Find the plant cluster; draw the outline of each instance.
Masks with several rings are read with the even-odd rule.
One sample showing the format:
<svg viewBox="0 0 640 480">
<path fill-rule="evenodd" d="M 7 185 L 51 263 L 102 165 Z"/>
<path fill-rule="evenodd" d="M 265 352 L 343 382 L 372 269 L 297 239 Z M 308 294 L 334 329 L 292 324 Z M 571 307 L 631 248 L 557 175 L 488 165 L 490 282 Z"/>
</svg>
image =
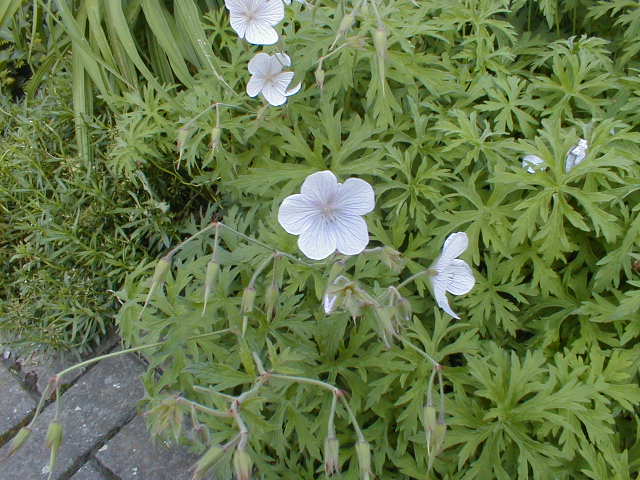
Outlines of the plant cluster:
<svg viewBox="0 0 640 480">
<path fill-rule="evenodd" d="M 160 260 L 140 263 L 116 294 L 123 304 L 117 321 L 126 344 L 145 349 L 151 368 L 145 376 L 147 418 L 153 432 L 193 444 L 205 454 L 195 468 L 196 479 L 215 466 L 217 477 L 306 478 L 342 471 L 343 478 L 486 478 L 631 479 L 640 473 L 638 358 L 640 269 L 640 89 L 637 39 L 640 5 L 624 0 L 456 0 L 293 3 L 277 26 L 280 42 L 259 52 L 283 63 L 268 74 L 275 79 L 291 63 L 280 54 L 295 52 L 293 70 L 305 87 L 276 109 L 267 92 L 252 87 L 254 48 L 241 39 L 232 9 L 213 1 L 180 0 L 102 3 L 58 0 L 55 13 L 73 44 L 76 117 L 78 138 L 89 132 L 94 88 L 115 127 L 104 148 L 106 170 L 136 185 L 170 212 L 200 212 L 184 222 L 185 241 Z M 370 243 L 359 255 L 342 256 L 312 248 L 319 263 L 298 258 L 295 234 L 307 232 L 277 219 L 283 199 L 296 194 L 308 175 L 329 169 L 341 180 L 358 176 L 373 187 L 377 205 L 366 217 Z M 475 288 L 446 307 L 460 319 L 441 313 L 447 292 L 462 293 L 466 284 L 435 292 L 433 278 L 453 267 L 475 278 Z M 465 232 L 469 245 L 461 260 L 443 244 L 456 232 Z M 259 105 L 250 95 L 262 92 L 268 103 Z M 95 154 L 80 141 L 80 155 Z"/>
</svg>

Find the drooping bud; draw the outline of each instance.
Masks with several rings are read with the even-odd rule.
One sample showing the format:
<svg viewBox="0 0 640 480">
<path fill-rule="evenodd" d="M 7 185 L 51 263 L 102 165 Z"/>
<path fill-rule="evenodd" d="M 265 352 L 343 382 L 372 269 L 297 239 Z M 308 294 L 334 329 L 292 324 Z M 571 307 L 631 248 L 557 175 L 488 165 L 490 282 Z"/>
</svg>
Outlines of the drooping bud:
<svg viewBox="0 0 640 480">
<path fill-rule="evenodd" d="M 204 315 L 206 310 L 209 295 L 214 287 L 215 286 L 220 267 L 218 262 L 213 259 L 208 262 L 207 267 L 205 279 L 203 307 L 202 315 Z"/>
<path fill-rule="evenodd" d="M 172 256 L 165 256 L 160 259 L 156 265 L 150 288 L 146 298 L 144 304 L 143 308 L 140 313 L 140 318 L 146 308 L 153 294 L 158 287 L 158 286 L 163 284 L 167 274 L 171 266 Z"/>
<path fill-rule="evenodd" d="M 406 261 L 398 251 L 392 248 L 386 246 L 381 250 L 380 257 L 381 261 L 391 270 L 395 273 L 399 273 L 405 268 Z"/>
<path fill-rule="evenodd" d="M 315 71 L 315 79 L 317 87 L 321 90 L 323 89 L 325 78 L 325 73 L 322 67 L 322 62 L 319 62 L 319 63 Z"/>
<path fill-rule="evenodd" d="M 207 474 L 222 458 L 225 452 L 225 450 L 220 446 L 216 444 L 211 446 L 199 460 L 195 463 L 194 468 L 193 480 L 202 480 Z"/>
<path fill-rule="evenodd" d="M 378 70 L 380 78 L 382 95 L 385 95 L 385 62 L 387 47 L 387 39 L 386 30 L 383 24 L 380 23 L 373 33 L 373 40 L 376 50 Z"/>
<path fill-rule="evenodd" d="M 252 312 L 254 306 L 256 295 L 256 288 L 250 285 L 244 289 L 241 305 L 241 310 L 242 314 L 247 314 Z"/>
<path fill-rule="evenodd" d="M 202 424 L 198 424 L 198 425 L 194 427 L 194 431 L 195 435 L 198 440 L 199 441 L 204 444 L 209 444 L 210 440 L 210 435 L 209 430 L 207 427 Z"/>
<path fill-rule="evenodd" d="M 32 431 L 29 427 L 22 427 L 14 437 L 10 443 L 9 450 L 5 458 L 7 458 L 11 456 L 21 448 L 31 435 Z"/>
<path fill-rule="evenodd" d="M 347 34 L 353 25 L 356 17 L 354 12 L 350 12 L 344 16 L 341 21 L 337 31 L 336 39 L 340 38 Z"/>
<path fill-rule="evenodd" d="M 63 440 L 63 428 L 62 424 L 58 421 L 54 419 L 49 425 L 46 438 L 46 446 L 51 450 L 50 455 L 49 471 L 52 472 L 56 464 L 57 460 L 57 456 L 58 452 Z"/>
<path fill-rule="evenodd" d="M 248 453 L 245 448 L 238 447 L 235 451 L 233 459 L 233 463 L 236 477 L 236 480 L 251 480 L 251 473 L 253 466 L 253 461 Z"/>
<path fill-rule="evenodd" d="M 398 333 L 394 322 L 394 318 L 396 311 L 395 307 L 391 306 L 379 306 L 375 308 L 376 318 L 378 322 L 378 328 L 381 336 L 387 348 L 391 348 L 393 337 Z"/>
<path fill-rule="evenodd" d="M 371 467 L 371 454 L 370 447 L 369 443 L 363 440 L 359 440 L 355 446 L 358 460 L 361 479 L 365 480 L 369 479 L 372 474 Z"/>
<path fill-rule="evenodd" d="M 220 145 L 221 133 L 221 128 L 217 126 L 212 128 L 210 136 L 210 142 L 209 146 L 212 151 L 216 151 Z"/>
<path fill-rule="evenodd" d="M 331 436 L 327 436 L 324 446 L 324 463 L 325 473 L 328 475 L 333 475 L 340 472 L 339 455 L 339 441 L 335 435 Z"/>
<path fill-rule="evenodd" d="M 271 282 L 267 287 L 265 293 L 265 308 L 267 319 L 272 319 L 275 313 L 278 300 L 279 296 L 279 289 L 275 282 Z"/>
</svg>

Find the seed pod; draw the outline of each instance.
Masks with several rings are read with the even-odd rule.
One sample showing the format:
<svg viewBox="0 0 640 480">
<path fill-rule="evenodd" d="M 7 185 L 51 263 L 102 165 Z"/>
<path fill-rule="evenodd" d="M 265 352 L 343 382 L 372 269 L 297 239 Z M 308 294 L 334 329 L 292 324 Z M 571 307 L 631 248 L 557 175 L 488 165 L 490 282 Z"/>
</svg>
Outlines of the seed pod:
<svg viewBox="0 0 640 480">
<path fill-rule="evenodd" d="M 217 127 L 212 128 L 211 134 L 210 137 L 210 142 L 209 146 L 212 151 L 216 151 L 220 145 L 221 133 L 221 128 Z"/>
<path fill-rule="evenodd" d="M 140 313 L 140 318 L 146 308 L 153 294 L 159 285 L 162 285 L 171 266 L 172 256 L 165 256 L 160 259 L 156 265 L 150 289 L 145 300 L 143 308 Z"/>
<path fill-rule="evenodd" d="M 202 480 L 206 475 L 220 460 L 224 456 L 225 451 L 222 447 L 216 444 L 211 446 L 199 460 L 195 463 L 194 468 L 193 480 Z"/>
<path fill-rule="evenodd" d="M 63 439 L 63 428 L 62 424 L 58 421 L 54 419 L 49 425 L 46 438 L 46 446 L 51 450 L 50 455 L 49 471 L 52 472 L 56 464 L 57 460 L 57 455 Z"/>
<path fill-rule="evenodd" d="M 215 285 L 216 281 L 219 271 L 220 265 L 214 260 L 210 260 L 207 265 L 205 280 L 203 307 L 202 315 L 206 314 L 205 313 L 208 301 L 208 297 Z"/>
<path fill-rule="evenodd" d="M 236 480 L 251 480 L 251 473 L 253 466 L 253 461 L 248 453 L 245 448 L 238 447 L 234 454 L 233 462 L 236 478 Z"/>
<path fill-rule="evenodd" d="M 325 473 L 328 475 L 333 475 L 340 472 L 339 455 L 339 440 L 334 436 L 327 436 L 324 447 L 324 463 Z"/>
<path fill-rule="evenodd" d="M 265 293 L 265 309 L 268 320 L 274 317 L 279 296 L 279 290 L 277 286 L 273 281 L 267 287 Z"/>
<path fill-rule="evenodd" d="M 242 314 L 252 313 L 256 296 L 256 290 L 254 286 L 249 286 L 244 289 L 241 305 L 241 310 Z"/>
</svg>

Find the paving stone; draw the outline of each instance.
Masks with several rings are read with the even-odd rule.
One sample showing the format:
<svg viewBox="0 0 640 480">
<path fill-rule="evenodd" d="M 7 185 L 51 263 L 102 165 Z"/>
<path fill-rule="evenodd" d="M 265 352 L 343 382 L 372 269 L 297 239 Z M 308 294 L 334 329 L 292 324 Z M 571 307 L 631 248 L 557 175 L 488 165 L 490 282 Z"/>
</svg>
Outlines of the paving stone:
<svg viewBox="0 0 640 480">
<path fill-rule="evenodd" d="M 190 469 L 198 457 L 189 453 L 186 449 L 173 446 L 165 447 L 160 442 L 152 443 L 144 421 L 142 417 L 138 416 L 125 427 L 96 453 L 96 458 L 105 466 L 123 480 L 186 480 L 191 478 Z"/>
<path fill-rule="evenodd" d="M 88 462 L 79 470 L 72 476 L 70 480 L 111 480 L 105 476 L 90 462 Z"/>
<path fill-rule="evenodd" d="M 61 398 L 61 421 L 65 430 L 64 440 L 58 454 L 58 461 L 52 478 L 58 479 L 73 466 L 79 462 L 110 432 L 126 423 L 135 410 L 136 403 L 143 395 L 144 391 L 139 377 L 145 368 L 133 357 L 123 356 L 103 360 L 79 379 Z M 55 404 L 50 404 L 34 423 L 32 438 L 13 456 L 2 464 L 2 480 L 33 480 L 46 479 L 48 474 L 48 450 L 45 445 L 46 431 L 55 414 Z M 5 446 L 0 451 L 0 459 L 9 447 Z"/>
<path fill-rule="evenodd" d="M 17 379 L 2 365 L 0 365 L 0 396 L 2 399 L 0 402 L 0 438 L 6 432 L 17 425 L 35 408 L 36 404 L 35 400 L 23 389 Z"/>
</svg>

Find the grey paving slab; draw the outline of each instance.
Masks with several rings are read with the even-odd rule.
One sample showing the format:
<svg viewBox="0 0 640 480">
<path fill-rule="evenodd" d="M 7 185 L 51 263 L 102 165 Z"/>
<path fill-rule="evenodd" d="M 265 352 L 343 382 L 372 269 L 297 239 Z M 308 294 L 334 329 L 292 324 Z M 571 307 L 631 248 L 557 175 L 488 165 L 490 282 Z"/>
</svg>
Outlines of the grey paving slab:
<svg viewBox="0 0 640 480">
<path fill-rule="evenodd" d="M 143 388 L 139 378 L 144 369 L 134 357 L 123 356 L 103 360 L 85 374 L 62 396 L 61 421 L 65 430 L 64 440 L 58 455 L 58 461 L 52 478 L 59 479 L 72 468 L 84 462 L 84 458 L 108 434 L 126 423 L 134 411 L 136 403 L 143 395 Z M 51 404 L 39 417 L 35 422 L 32 436 L 22 449 L 2 465 L 2 480 L 38 480 L 47 478 L 49 452 L 45 445 L 46 432 L 49 424 L 54 417 L 55 405 Z M 0 451 L 0 459 L 9 447 L 5 446 Z"/>
<path fill-rule="evenodd" d="M 138 416 L 125 427 L 96 453 L 96 458 L 111 471 L 123 480 L 187 480 L 191 478 L 190 469 L 198 457 L 189 453 L 186 449 L 175 447 L 164 447 L 158 442 L 152 443 L 142 417 Z"/>
<path fill-rule="evenodd" d="M 17 379 L 2 365 L 0 365 L 0 438 L 5 433 L 20 423 L 35 408 L 36 404 L 35 400 L 23 389 Z"/>
<path fill-rule="evenodd" d="M 70 480 L 112 480 L 104 475 L 91 463 L 93 462 L 88 462 L 79 470 L 72 476 Z"/>
</svg>

